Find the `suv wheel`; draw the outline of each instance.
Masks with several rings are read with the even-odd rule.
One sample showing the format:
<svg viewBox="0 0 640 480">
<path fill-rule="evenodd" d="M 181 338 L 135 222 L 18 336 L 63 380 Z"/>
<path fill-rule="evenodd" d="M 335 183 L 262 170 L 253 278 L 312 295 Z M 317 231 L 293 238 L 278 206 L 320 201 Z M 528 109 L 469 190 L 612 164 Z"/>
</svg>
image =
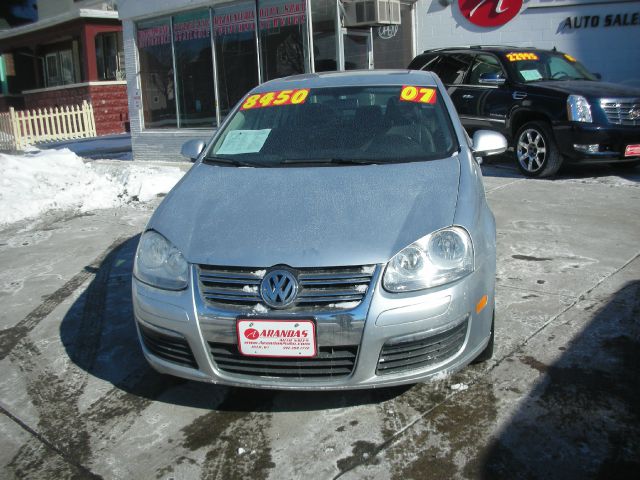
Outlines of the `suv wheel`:
<svg viewBox="0 0 640 480">
<path fill-rule="evenodd" d="M 531 177 L 548 177 L 554 175 L 559 169 L 562 163 L 562 157 L 555 142 L 549 123 L 538 121 L 533 121 L 525 124 L 519 129 L 516 135 L 516 142 L 514 150 L 517 164 L 524 175 Z"/>
</svg>

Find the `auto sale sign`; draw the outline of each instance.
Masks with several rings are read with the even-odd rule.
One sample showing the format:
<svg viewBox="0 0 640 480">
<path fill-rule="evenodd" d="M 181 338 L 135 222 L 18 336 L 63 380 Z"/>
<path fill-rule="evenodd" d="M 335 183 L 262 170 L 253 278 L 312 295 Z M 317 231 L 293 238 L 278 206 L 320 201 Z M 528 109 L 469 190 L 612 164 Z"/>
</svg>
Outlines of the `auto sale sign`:
<svg viewBox="0 0 640 480">
<path fill-rule="evenodd" d="M 241 354 L 249 356 L 291 358 L 309 358 L 316 356 L 316 340 L 315 323 L 310 320 L 280 320 L 258 319 L 238 319 L 237 326 L 238 348 Z"/>
<path fill-rule="evenodd" d="M 504 25 L 514 18 L 520 11 L 523 4 L 523 0 L 458 0 L 458 7 L 463 16 L 472 23 L 478 26 L 485 27 L 496 27 Z"/>
</svg>

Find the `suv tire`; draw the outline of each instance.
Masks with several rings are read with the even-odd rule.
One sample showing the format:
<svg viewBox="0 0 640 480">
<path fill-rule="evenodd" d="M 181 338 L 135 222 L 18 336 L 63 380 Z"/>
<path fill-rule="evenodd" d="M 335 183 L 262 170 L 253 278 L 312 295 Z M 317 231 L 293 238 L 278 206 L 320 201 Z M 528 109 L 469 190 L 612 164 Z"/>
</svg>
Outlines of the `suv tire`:
<svg viewBox="0 0 640 480">
<path fill-rule="evenodd" d="M 552 176 L 556 174 L 562 164 L 562 157 L 559 151 L 550 126 L 547 122 L 539 121 L 531 121 L 523 125 L 518 131 L 515 138 L 514 152 L 516 163 L 521 171 L 525 176 L 542 178 Z"/>
</svg>

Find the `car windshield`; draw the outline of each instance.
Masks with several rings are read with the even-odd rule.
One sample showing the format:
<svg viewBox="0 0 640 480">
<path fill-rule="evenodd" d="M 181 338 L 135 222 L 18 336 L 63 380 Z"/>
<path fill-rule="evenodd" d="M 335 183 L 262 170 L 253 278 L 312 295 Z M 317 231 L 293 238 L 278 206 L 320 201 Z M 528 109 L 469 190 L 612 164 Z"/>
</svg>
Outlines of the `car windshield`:
<svg viewBox="0 0 640 480">
<path fill-rule="evenodd" d="M 588 71 L 583 65 L 570 55 L 557 52 L 534 51 L 530 52 L 515 52 L 505 53 L 505 57 L 508 63 L 515 72 L 517 79 L 522 82 L 528 82 L 556 80 L 556 81 L 571 80 L 586 80 L 593 81 L 597 80 L 595 76 Z"/>
<path fill-rule="evenodd" d="M 253 166 L 258 167 L 384 163 L 432 160 L 451 156 L 459 148 L 451 120 L 436 87 L 406 86 L 366 86 L 358 87 L 296 89 L 267 92 L 247 96 L 205 157 L 204 162 L 232 166 Z"/>
</svg>

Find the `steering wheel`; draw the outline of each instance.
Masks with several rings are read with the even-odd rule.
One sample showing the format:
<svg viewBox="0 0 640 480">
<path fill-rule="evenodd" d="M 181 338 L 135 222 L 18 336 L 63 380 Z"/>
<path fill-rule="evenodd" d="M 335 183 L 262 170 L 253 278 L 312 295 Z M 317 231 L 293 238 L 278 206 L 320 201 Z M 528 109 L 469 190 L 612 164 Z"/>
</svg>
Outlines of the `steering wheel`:
<svg viewBox="0 0 640 480">
<path fill-rule="evenodd" d="M 569 76 L 566 72 L 562 71 L 558 71 L 551 75 L 552 80 L 553 79 L 556 79 L 569 78 Z"/>
</svg>

